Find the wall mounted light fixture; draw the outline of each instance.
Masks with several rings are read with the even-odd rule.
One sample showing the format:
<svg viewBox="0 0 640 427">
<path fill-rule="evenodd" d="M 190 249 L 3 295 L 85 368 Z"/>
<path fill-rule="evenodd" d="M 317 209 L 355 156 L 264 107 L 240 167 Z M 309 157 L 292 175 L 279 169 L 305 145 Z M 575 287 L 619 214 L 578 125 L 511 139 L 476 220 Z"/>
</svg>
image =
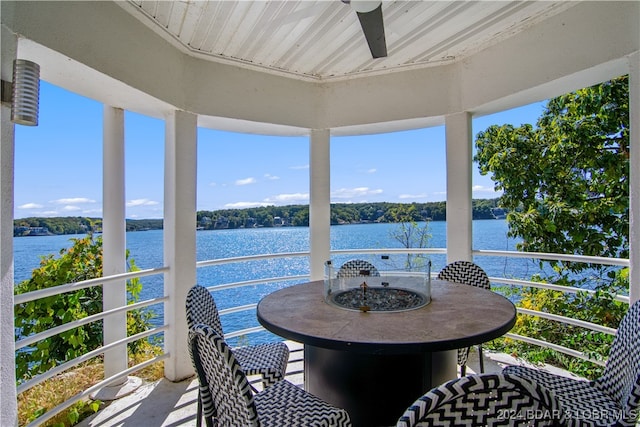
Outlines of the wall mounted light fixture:
<svg viewBox="0 0 640 427">
<path fill-rule="evenodd" d="M 13 82 L 2 81 L 2 102 L 11 103 L 11 121 L 17 124 L 32 126 L 37 126 L 38 124 L 40 69 L 39 65 L 34 62 L 23 59 L 15 59 L 13 65 Z"/>
</svg>

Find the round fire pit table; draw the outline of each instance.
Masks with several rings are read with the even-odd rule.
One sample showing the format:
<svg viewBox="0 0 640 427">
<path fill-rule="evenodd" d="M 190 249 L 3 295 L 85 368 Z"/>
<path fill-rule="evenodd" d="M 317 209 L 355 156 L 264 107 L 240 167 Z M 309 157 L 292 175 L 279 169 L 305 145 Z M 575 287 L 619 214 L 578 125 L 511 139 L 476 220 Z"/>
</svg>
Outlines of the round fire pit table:
<svg viewBox="0 0 640 427">
<path fill-rule="evenodd" d="M 342 309 L 324 301 L 322 281 L 309 282 L 282 289 L 264 297 L 258 304 L 257 311 L 258 320 L 266 329 L 285 338 L 304 343 L 305 389 L 331 403 L 348 411 L 355 427 L 393 426 L 406 408 L 424 393 L 442 380 L 439 352 L 449 351 L 482 343 L 501 336 L 514 326 L 517 310 L 509 300 L 500 295 L 485 289 L 433 279 L 431 286 L 431 302 L 420 308 L 397 312 L 364 312 Z M 439 382 L 432 385 L 434 375 Z"/>
</svg>

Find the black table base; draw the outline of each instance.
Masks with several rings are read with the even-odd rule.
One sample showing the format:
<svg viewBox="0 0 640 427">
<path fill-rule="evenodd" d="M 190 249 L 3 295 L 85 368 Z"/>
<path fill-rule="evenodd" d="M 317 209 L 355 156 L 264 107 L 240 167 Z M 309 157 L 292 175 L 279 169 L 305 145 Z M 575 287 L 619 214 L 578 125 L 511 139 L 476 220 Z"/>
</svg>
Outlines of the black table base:
<svg viewBox="0 0 640 427">
<path fill-rule="evenodd" d="M 398 419 L 413 402 L 431 388 L 432 356 L 430 352 L 415 354 L 389 355 L 366 354 L 322 348 L 305 344 L 304 355 L 305 387 L 308 391 L 334 405 L 347 410 L 355 427 L 395 426 Z"/>
</svg>

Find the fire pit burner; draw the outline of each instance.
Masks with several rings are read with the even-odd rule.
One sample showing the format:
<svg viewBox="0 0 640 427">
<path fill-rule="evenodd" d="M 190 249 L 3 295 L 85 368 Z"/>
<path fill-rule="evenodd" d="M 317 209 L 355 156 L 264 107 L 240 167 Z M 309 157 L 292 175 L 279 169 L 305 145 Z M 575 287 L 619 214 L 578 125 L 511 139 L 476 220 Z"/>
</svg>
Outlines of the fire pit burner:
<svg viewBox="0 0 640 427">
<path fill-rule="evenodd" d="M 329 300 L 334 304 L 342 308 L 360 311 L 389 312 L 405 311 L 422 307 L 428 303 L 427 297 L 411 290 L 387 287 L 383 288 L 378 288 L 368 287 L 364 299 L 362 289 L 351 289 L 344 291 L 338 292 L 329 296 Z M 362 309 L 366 306 L 366 310 Z"/>
</svg>

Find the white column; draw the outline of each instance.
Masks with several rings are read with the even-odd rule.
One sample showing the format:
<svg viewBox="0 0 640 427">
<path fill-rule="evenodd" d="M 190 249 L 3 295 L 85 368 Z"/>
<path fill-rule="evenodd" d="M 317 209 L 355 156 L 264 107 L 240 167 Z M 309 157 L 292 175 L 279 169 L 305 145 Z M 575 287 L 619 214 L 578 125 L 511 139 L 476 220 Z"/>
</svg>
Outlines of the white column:
<svg viewBox="0 0 640 427">
<path fill-rule="evenodd" d="M 126 272 L 125 199 L 124 110 L 104 105 L 103 110 L 103 247 L 103 276 L 117 275 Z M 103 283 L 103 311 L 115 309 L 127 305 L 126 280 Z M 105 317 L 103 329 L 105 345 L 124 339 L 127 335 L 126 312 L 120 312 Z M 104 378 L 110 377 L 128 368 L 126 344 L 104 352 Z M 97 393 L 94 397 L 101 400 L 112 400 L 131 391 L 127 385 L 127 378 L 124 377 Z"/>
<path fill-rule="evenodd" d="M 0 112 L 0 426 L 12 426 L 17 425 L 17 405 L 15 367 L 14 306 L 13 227 L 14 193 L 14 126 L 10 119 L 10 104 L 1 103 Z M 0 26 L 2 32 L 0 37 L 1 43 L 0 71 L 1 79 L 5 81 L 12 81 L 12 65 L 16 55 L 17 44 L 15 36 L 8 31 L 4 26 Z"/>
<path fill-rule="evenodd" d="M 310 280 L 322 280 L 324 275 L 324 262 L 330 259 L 330 133 L 328 129 L 311 130 L 310 141 L 310 200 L 309 204 L 310 252 Z"/>
<path fill-rule="evenodd" d="M 445 120 L 446 132 L 447 199 L 446 210 L 447 263 L 459 260 L 472 261 L 472 141 L 471 116 L 467 111 L 446 116 Z"/>
<path fill-rule="evenodd" d="M 183 111 L 174 111 L 166 118 L 165 133 L 164 234 L 164 264 L 171 269 L 164 276 L 165 295 L 170 298 L 164 307 L 164 322 L 170 326 L 164 337 L 165 350 L 170 353 L 169 359 L 165 360 L 165 376 L 172 381 L 179 381 L 194 374 L 187 348 L 187 327 L 185 309 L 185 302 L 188 291 L 196 282 L 196 216 L 197 116 Z"/>
<path fill-rule="evenodd" d="M 629 57 L 630 64 L 629 79 L 629 104 L 630 126 L 630 182 L 629 187 L 630 223 L 629 237 L 630 247 L 629 261 L 630 261 L 629 287 L 630 299 L 632 303 L 640 299 L 640 52 L 636 52 Z"/>
</svg>

